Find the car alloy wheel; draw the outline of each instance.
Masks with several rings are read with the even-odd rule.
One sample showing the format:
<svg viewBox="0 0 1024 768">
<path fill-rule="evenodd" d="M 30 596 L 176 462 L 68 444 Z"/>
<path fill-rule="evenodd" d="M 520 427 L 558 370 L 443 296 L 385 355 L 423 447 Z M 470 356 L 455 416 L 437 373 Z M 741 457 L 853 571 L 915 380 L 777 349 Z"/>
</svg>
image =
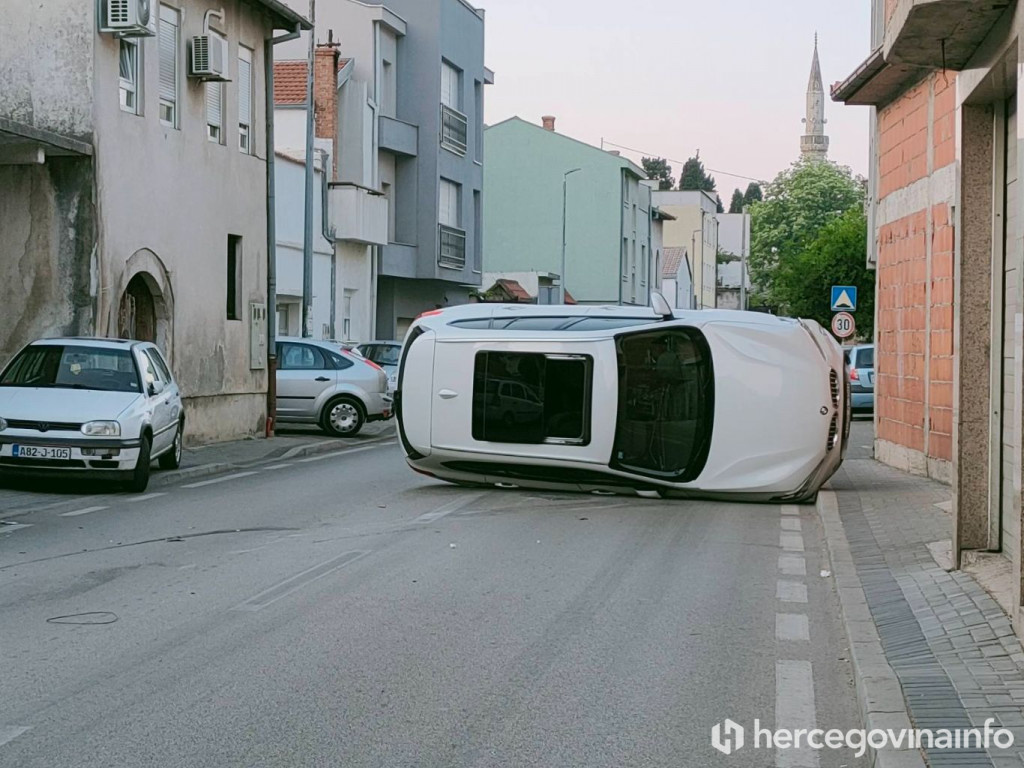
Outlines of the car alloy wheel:
<svg viewBox="0 0 1024 768">
<path fill-rule="evenodd" d="M 179 423 L 176 429 L 174 440 L 171 449 L 160 456 L 158 461 L 161 469 L 168 470 L 179 469 L 183 451 L 183 423 Z"/>
<path fill-rule="evenodd" d="M 355 436 L 361 429 L 365 420 L 360 404 L 352 397 L 341 397 L 329 403 L 326 408 L 321 426 L 327 432 L 333 435 L 347 437 Z"/>
</svg>

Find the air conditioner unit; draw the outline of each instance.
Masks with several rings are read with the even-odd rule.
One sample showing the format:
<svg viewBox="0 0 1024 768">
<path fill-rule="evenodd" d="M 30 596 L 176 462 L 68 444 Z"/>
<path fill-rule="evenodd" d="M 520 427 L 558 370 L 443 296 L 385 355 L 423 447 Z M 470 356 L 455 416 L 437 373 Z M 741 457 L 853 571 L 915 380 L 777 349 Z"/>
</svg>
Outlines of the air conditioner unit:
<svg viewBox="0 0 1024 768">
<path fill-rule="evenodd" d="M 154 0 L 103 0 L 100 32 L 112 33 L 122 37 L 144 37 L 156 35 L 157 12 Z"/>
<path fill-rule="evenodd" d="M 214 34 L 203 34 L 192 37 L 190 64 L 190 76 L 204 80 L 219 81 L 227 81 L 227 64 L 228 60 L 227 41 L 218 35 Z"/>
</svg>

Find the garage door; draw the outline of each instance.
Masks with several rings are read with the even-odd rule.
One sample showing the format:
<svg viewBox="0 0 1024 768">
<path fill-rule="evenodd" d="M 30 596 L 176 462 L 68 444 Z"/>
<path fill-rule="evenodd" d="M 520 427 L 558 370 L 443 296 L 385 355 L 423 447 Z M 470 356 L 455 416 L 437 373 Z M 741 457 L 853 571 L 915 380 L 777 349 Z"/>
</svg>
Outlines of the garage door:
<svg viewBox="0 0 1024 768">
<path fill-rule="evenodd" d="M 1000 495 L 1002 551 L 1012 558 L 1018 547 L 1020 535 L 1020 520 L 1014 509 L 1014 394 L 1018 384 L 1015 379 L 1014 370 L 1015 337 L 1014 320 L 1017 309 L 1017 269 L 1021 256 L 1016 235 L 1021 220 L 1018 211 L 1017 130 L 1016 96 L 1006 103 L 1006 170 L 1004 246 L 1002 340 L 1001 350 L 1002 364 Z"/>
</svg>

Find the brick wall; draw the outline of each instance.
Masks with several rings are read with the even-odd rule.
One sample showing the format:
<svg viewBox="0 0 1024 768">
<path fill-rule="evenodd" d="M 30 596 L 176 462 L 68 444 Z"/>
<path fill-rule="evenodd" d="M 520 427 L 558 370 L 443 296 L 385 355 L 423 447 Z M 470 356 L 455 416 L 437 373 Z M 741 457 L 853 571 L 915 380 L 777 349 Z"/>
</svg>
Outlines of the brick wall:
<svg viewBox="0 0 1024 768">
<path fill-rule="evenodd" d="M 314 117 L 316 137 L 332 139 L 334 143 L 332 154 L 335 178 L 337 174 L 338 139 L 337 134 L 337 74 L 339 53 L 336 45 L 321 44 L 315 49 L 314 70 Z"/>
<path fill-rule="evenodd" d="M 877 288 L 876 405 L 877 437 L 884 449 L 879 456 L 928 473 L 936 462 L 947 467 L 952 458 L 952 359 L 954 233 L 950 216 L 955 180 L 950 167 L 955 161 L 955 75 L 938 72 L 912 87 L 878 113 L 878 191 L 879 199 Z"/>
</svg>

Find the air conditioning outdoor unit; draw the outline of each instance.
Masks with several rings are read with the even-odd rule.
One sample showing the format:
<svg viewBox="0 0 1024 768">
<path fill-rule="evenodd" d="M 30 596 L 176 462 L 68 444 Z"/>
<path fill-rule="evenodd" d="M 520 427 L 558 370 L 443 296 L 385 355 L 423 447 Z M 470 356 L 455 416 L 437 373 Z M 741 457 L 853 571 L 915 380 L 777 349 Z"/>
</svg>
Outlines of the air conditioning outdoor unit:
<svg viewBox="0 0 1024 768">
<path fill-rule="evenodd" d="M 156 26 L 157 14 L 153 0 L 103 0 L 100 32 L 113 33 L 123 37 L 143 37 L 156 35 Z"/>
<path fill-rule="evenodd" d="M 228 56 L 226 40 L 218 35 L 214 34 L 203 34 L 192 37 L 190 64 L 190 76 L 204 80 L 215 81 L 226 81 Z"/>
</svg>

